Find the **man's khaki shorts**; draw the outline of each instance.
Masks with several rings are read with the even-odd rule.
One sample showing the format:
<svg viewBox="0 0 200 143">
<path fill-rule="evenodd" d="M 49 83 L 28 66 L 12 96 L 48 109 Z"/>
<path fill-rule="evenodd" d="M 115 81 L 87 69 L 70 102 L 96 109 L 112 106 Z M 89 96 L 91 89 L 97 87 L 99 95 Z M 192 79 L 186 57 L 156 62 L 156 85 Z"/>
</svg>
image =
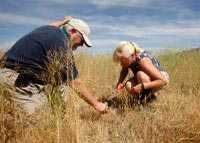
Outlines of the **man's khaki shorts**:
<svg viewBox="0 0 200 143">
<path fill-rule="evenodd" d="M 26 113 L 30 114 L 34 113 L 36 109 L 37 109 L 46 103 L 47 103 L 47 97 L 44 93 L 44 86 L 42 85 L 29 83 L 28 86 L 24 87 L 19 87 L 21 88 L 15 87 L 15 83 L 15 82 L 19 74 L 15 71 L 10 69 L 4 68 L 2 69 L 0 69 L 0 83 L 5 86 L 5 85 L 9 87 L 14 87 L 11 91 L 10 91 L 12 95 L 10 98 L 22 107 Z M 60 89 L 62 92 L 64 97 L 66 90 L 67 86 L 62 85 Z"/>
</svg>

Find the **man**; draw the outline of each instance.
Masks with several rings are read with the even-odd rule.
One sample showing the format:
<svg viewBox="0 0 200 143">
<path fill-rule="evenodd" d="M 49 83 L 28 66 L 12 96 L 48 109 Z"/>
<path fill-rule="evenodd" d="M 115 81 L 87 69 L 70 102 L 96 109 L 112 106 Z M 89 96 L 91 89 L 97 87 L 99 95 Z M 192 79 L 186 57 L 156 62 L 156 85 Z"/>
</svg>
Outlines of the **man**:
<svg viewBox="0 0 200 143">
<path fill-rule="evenodd" d="M 82 95 L 83 99 L 98 111 L 104 113 L 107 109 L 106 104 L 100 102 L 94 97 L 91 94 L 78 77 L 78 71 L 75 64 L 72 51 L 76 50 L 80 46 L 86 45 L 87 47 L 91 47 L 92 45 L 89 39 L 90 29 L 88 25 L 82 20 L 69 17 L 65 17 L 63 21 L 54 22 L 46 26 L 43 26 L 36 29 L 23 37 L 14 44 L 11 49 L 6 52 L 3 59 L 3 68 L 0 72 L 0 77 L 1 83 L 5 82 L 9 85 L 15 85 L 18 92 L 14 100 L 20 103 L 25 110 L 30 114 L 34 112 L 36 108 L 44 102 L 45 94 L 41 91 L 41 87 L 49 82 L 47 81 L 44 75 L 48 78 L 49 74 L 54 71 L 48 71 L 51 70 L 48 66 L 54 64 L 54 60 L 58 57 L 59 68 L 61 82 L 69 81 L 69 85 L 78 92 Z M 69 68 L 67 64 L 70 64 L 70 68 Z"/>
</svg>

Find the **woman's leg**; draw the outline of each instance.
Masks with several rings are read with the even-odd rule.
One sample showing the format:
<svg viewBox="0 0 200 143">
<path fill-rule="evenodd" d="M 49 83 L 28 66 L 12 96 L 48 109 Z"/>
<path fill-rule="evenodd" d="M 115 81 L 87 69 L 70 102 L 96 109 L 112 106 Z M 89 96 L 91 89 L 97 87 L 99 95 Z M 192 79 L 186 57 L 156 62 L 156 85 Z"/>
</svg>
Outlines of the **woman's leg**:
<svg viewBox="0 0 200 143">
<path fill-rule="evenodd" d="M 138 71 L 135 76 L 131 78 L 127 81 L 125 85 L 126 89 L 130 94 L 131 92 L 131 88 L 139 83 L 144 82 L 150 82 L 151 81 L 149 76 L 145 73 L 142 71 Z"/>
<path fill-rule="evenodd" d="M 151 80 L 149 76 L 145 73 L 141 71 L 140 70 L 137 74 L 137 81 L 138 83 L 145 82 L 150 82 Z M 149 94 L 155 97 L 153 98 L 157 98 L 156 97 L 159 93 L 159 89 L 148 89 L 150 90 L 145 90 L 140 94 L 147 96 L 149 96 Z"/>
<path fill-rule="evenodd" d="M 149 82 L 152 80 L 150 78 L 147 74 L 142 71 L 138 71 L 136 75 L 137 83 L 145 82 Z"/>
<path fill-rule="evenodd" d="M 137 81 L 135 76 L 126 81 L 125 86 L 126 90 L 130 93 L 131 93 L 131 88 L 136 85 L 136 81 Z"/>
<path fill-rule="evenodd" d="M 148 89 L 149 90 L 144 90 L 143 92 L 139 94 L 139 99 L 143 105 L 144 104 L 145 104 L 152 101 L 156 99 L 156 94 L 154 90 Z M 136 75 L 137 79 L 137 85 L 138 83 L 151 82 L 151 80 L 149 76 L 145 73 L 142 71 L 138 71 Z"/>
</svg>

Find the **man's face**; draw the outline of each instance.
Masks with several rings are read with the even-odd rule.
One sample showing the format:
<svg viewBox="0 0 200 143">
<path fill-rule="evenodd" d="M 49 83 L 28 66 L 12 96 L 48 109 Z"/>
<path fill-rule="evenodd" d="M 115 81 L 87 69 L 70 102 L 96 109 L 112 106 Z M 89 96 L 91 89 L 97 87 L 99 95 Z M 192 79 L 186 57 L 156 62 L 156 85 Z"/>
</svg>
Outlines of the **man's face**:
<svg viewBox="0 0 200 143">
<path fill-rule="evenodd" d="M 82 33 L 76 32 L 72 34 L 71 35 L 71 39 L 73 42 L 72 50 L 76 50 L 79 46 L 83 46 L 84 42 L 84 40 L 81 34 Z"/>
</svg>

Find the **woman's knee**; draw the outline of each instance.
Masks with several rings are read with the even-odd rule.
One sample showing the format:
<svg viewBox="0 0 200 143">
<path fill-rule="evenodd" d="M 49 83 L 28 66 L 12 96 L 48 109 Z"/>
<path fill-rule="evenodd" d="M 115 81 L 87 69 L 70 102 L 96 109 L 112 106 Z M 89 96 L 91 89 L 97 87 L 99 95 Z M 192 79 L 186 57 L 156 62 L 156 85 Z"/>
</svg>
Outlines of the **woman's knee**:
<svg viewBox="0 0 200 143">
<path fill-rule="evenodd" d="M 136 75 L 138 83 L 139 82 L 149 82 L 150 81 L 150 77 L 145 73 L 142 71 L 138 71 Z"/>
<path fill-rule="evenodd" d="M 130 80 L 126 82 L 125 87 L 128 92 L 132 92 L 131 91 L 132 86 L 133 86 L 131 81 Z"/>
</svg>

